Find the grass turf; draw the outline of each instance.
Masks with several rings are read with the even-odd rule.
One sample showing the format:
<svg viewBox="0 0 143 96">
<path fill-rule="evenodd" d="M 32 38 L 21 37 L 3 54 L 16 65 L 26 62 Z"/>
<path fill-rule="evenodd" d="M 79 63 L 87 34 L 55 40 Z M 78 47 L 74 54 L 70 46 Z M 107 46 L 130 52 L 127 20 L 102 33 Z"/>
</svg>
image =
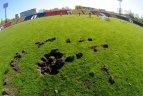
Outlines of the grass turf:
<svg viewBox="0 0 143 96">
<path fill-rule="evenodd" d="M 15 96 L 42 96 L 47 93 L 50 96 L 58 95 L 59 96 L 122 96 L 142 96 L 143 94 L 143 56 L 143 38 L 143 29 L 140 27 L 130 23 L 116 19 L 112 18 L 110 22 L 103 21 L 100 17 L 93 16 L 91 19 L 87 16 L 77 16 L 73 15 L 71 16 L 62 16 L 46 17 L 24 22 L 10 27 L 0 32 L 0 82 L 0 90 L 6 89 L 16 88 Z M 67 56 L 74 55 L 77 53 L 82 52 L 84 56 L 80 59 L 75 59 L 73 62 L 65 63 L 64 67 L 59 70 L 60 72 L 56 75 L 41 75 L 39 71 L 37 71 L 37 63 L 43 55 L 50 52 L 52 48 L 59 48 L 60 52 L 64 53 L 64 58 Z M 23 55 L 21 60 L 17 62 L 20 67 L 21 71 L 20 73 L 15 72 L 10 66 L 9 64 L 11 60 L 14 56 L 16 52 L 20 52 L 24 49 L 27 53 Z M 52 37 L 56 37 L 56 41 L 45 44 L 39 48 L 34 43 L 38 41 L 43 41 Z M 103 72 L 101 69 L 104 65 L 108 68 L 110 76 L 114 77 L 115 83 L 113 84 L 108 83 L 109 75 Z M 3 87 L 3 81 L 6 76 L 9 77 L 11 84 Z M 91 49 L 87 48 L 94 45 L 98 46 L 96 53 Z M 84 42 L 80 43 L 77 41 L 81 38 L 87 40 Z M 109 48 L 106 49 L 101 46 L 103 44 L 108 44 Z M 64 41 L 69 38 L 72 41 L 68 44 Z M 91 42 L 87 41 L 88 37 L 94 40 Z M 94 76 L 90 76 L 89 73 L 94 73 Z M 58 93 L 53 92 L 58 89 Z M 4 74 L 6 70 L 9 73 Z"/>
</svg>

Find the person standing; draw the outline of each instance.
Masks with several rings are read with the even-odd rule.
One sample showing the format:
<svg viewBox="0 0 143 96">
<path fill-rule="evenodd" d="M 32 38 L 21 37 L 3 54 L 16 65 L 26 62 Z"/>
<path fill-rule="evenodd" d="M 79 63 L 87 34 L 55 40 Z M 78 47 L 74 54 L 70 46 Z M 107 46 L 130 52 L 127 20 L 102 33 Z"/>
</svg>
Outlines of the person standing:
<svg viewBox="0 0 143 96">
<path fill-rule="evenodd" d="M 79 11 L 79 15 L 80 17 L 80 13 Z"/>
<path fill-rule="evenodd" d="M 89 17 L 91 18 L 91 13 L 89 13 Z"/>
</svg>

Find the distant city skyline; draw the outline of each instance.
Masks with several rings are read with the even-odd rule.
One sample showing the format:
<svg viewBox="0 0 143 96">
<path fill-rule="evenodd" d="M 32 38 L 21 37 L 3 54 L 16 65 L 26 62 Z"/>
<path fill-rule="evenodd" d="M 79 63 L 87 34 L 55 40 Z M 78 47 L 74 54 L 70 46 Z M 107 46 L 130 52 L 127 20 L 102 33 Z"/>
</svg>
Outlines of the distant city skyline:
<svg viewBox="0 0 143 96">
<path fill-rule="evenodd" d="M 119 9 L 119 4 L 118 0 L 105 0 L 107 1 L 103 0 L 28 0 L 30 1 L 26 0 L 0 0 L 0 19 L 2 19 L 4 20 L 5 15 L 4 13 L 3 4 L 8 2 L 9 3 L 9 7 L 7 9 L 7 18 L 11 18 L 10 19 L 15 17 L 15 14 L 21 14 L 19 13 L 30 9 L 36 8 L 37 10 L 44 9 L 48 9 L 59 8 L 66 7 L 66 6 L 70 8 L 74 9 L 76 5 L 87 6 L 87 7 L 91 7 L 99 9 L 104 9 L 108 11 L 118 12 L 117 11 L 118 7 Z M 143 16 L 143 8 L 142 3 L 143 5 L 143 0 L 123 0 L 121 5 L 123 10 L 129 11 L 130 10 L 134 13 L 140 15 L 138 16 Z"/>
</svg>

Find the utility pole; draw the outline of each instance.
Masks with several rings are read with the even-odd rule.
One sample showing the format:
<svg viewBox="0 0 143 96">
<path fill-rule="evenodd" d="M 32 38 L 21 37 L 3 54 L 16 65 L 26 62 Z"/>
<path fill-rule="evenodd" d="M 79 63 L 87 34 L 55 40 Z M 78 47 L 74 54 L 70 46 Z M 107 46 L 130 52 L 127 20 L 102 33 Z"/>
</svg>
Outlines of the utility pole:
<svg viewBox="0 0 143 96">
<path fill-rule="evenodd" d="M 118 0 L 119 2 L 119 15 L 123 14 L 122 13 L 122 11 L 121 4 L 122 0 Z"/>
</svg>

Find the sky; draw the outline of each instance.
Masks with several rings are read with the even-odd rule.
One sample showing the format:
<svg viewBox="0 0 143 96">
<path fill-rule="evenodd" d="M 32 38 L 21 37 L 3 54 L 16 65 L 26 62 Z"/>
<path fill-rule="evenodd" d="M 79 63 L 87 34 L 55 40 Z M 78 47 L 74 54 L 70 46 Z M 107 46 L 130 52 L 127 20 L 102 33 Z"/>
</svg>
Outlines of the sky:
<svg viewBox="0 0 143 96">
<path fill-rule="evenodd" d="M 14 18 L 15 16 L 15 14 L 19 14 L 21 12 L 31 9 L 36 8 L 38 10 L 43 9 L 47 9 L 60 8 L 68 6 L 70 8 L 74 9 L 76 5 L 80 5 L 89 7 L 93 7 L 99 9 L 104 9 L 108 11 L 118 12 L 117 11 L 118 6 L 119 8 L 119 4 L 118 0 L 0 0 L 0 19 L 3 19 L 4 21 L 5 14 L 5 10 L 3 8 L 3 4 L 8 2 L 9 5 L 7 9 L 7 18 Z M 123 0 L 122 3 L 122 9 L 125 10 L 130 10 L 134 13 L 139 14 L 139 16 L 143 16 L 143 0 Z"/>
</svg>

